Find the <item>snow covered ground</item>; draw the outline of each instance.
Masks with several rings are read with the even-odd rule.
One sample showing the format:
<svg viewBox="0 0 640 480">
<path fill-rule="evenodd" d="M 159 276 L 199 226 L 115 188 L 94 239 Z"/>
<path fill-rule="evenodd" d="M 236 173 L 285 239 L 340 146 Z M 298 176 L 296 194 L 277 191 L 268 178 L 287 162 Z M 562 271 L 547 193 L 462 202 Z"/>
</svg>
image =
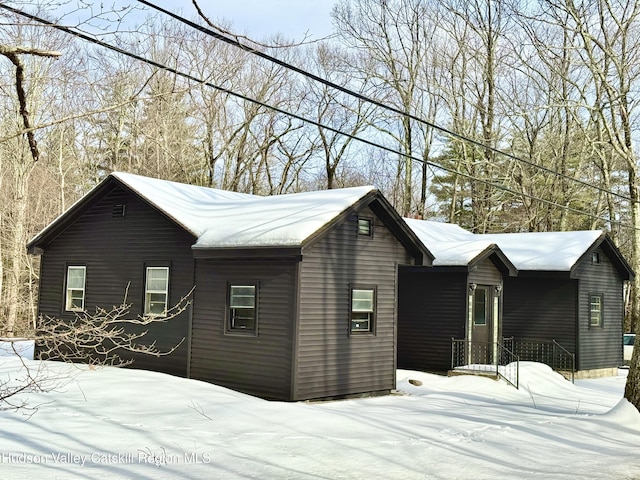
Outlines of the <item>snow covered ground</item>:
<svg viewBox="0 0 640 480">
<path fill-rule="evenodd" d="M 19 340 L 13 339 L 5 341 L 0 337 L 0 357 L 13 356 L 17 355 L 29 359 L 34 359 L 34 341 L 30 340 Z"/>
<path fill-rule="evenodd" d="M 32 367 L 42 366 L 61 383 L 55 391 L 24 396 L 36 413 L 0 411 L 0 477 L 4 479 L 174 479 L 506 479 L 640 479 L 640 414 L 622 398 L 626 371 L 615 377 L 569 383 L 542 364 L 521 364 L 520 390 L 488 378 L 463 376 L 448 378 L 410 371 L 398 371 L 398 393 L 383 397 L 312 403 L 269 402 L 206 383 L 144 371 L 108 368 L 92 369 L 49 362 L 24 361 Z M 0 380 L 20 378 L 21 362 L 16 358 L 0 358 Z"/>
</svg>

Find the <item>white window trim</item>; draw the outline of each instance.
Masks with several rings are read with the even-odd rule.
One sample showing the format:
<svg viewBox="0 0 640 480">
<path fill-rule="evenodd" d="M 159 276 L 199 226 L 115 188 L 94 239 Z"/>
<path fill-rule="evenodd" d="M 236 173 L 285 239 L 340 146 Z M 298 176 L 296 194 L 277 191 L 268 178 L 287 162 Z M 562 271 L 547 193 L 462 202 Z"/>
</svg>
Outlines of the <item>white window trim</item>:
<svg viewBox="0 0 640 480">
<path fill-rule="evenodd" d="M 352 286 L 350 293 L 350 321 L 349 330 L 351 335 L 368 334 L 373 334 L 375 329 L 377 294 L 375 287 L 362 286 Z M 371 301 L 372 303 L 371 308 L 358 308 L 354 306 L 355 296 L 355 292 L 364 292 L 371 293 L 372 297 Z M 368 314 L 368 320 L 362 320 L 368 322 L 368 329 L 353 329 L 354 319 L 354 313 L 364 313 Z"/>
<path fill-rule="evenodd" d="M 258 292 L 258 285 L 249 283 L 240 284 L 239 283 L 228 284 L 228 308 L 227 333 L 232 334 L 255 335 L 257 334 L 257 328 L 258 318 L 257 314 Z M 253 306 L 249 307 L 241 305 L 233 305 L 233 290 L 237 288 L 253 288 Z M 234 310 L 239 309 L 253 310 L 253 328 L 245 328 L 234 326 Z"/>
<path fill-rule="evenodd" d="M 590 293 L 589 296 L 589 328 L 599 328 L 603 327 L 604 319 L 604 295 L 601 293 Z M 592 314 L 593 312 L 592 307 L 593 303 L 592 302 L 594 298 L 599 298 L 598 322 L 593 324 L 592 320 Z"/>
<path fill-rule="evenodd" d="M 144 315 L 149 316 L 163 316 L 167 314 L 168 302 L 169 274 L 170 276 L 169 267 L 164 267 L 148 266 L 145 271 L 145 288 L 144 311 Z M 155 289 L 153 290 L 149 288 L 150 271 L 166 271 L 166 276 L 164 289 L 160 290 Z M 151 304 L 150 295 L 154 294 L 163 294 L 165 298 L 164 305 L 163 313 L 155 313 L 150 311 L 150 302 Z"/>
<path fill-rule="evenodd" d="M 68 265 L 67 267 L 65 289 L 65 311 L 78 312 L 84 311 L 86 294 L 86 266 L 76 265 Z M 79 270 L 83 271 L 83 277 L 82 288 L 71 288 L 69 285 L 69 279 L 70 273 L 72 269 Z M 72 298 L 71 291 L 82 291 L 82 306 L 79 308 L 72 308 Z"/>
</svg>

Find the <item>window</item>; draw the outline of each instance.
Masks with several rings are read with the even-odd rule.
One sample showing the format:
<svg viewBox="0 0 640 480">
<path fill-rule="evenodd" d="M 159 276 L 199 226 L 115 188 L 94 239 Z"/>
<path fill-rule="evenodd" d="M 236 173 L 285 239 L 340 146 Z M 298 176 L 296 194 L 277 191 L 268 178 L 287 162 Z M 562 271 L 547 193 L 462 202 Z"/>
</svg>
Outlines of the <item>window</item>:
<svg viewBox="0 0 640 480">
<path fill-rule="evenodd" d="M 256 332 L 256 295 L 257 289 L 255 285 L 230 285 L 229 290 L 229 331 L 236 332 L 252 333 Z"/>
<path fill-rule="evenodd" d="M 589 327 L 601 327 L 603 324 L 603 294 L 591 294 L 589 297 L 590 301 Z"/>
<path fill-rule="evenodd" d="M 144 315 L 161 316 L 166 314 L 168 298 L 169 267 L 146 267 L 146 274 L 145 299 Z"/>
<path fill-rule="evenodd" d="M 365 289 L 353 288 L 351 291 L 351 324 L 350 329 L 351 333 L 372 333 L 375 319 L 375 289 Z"/>
<path fill-rule="evenodd" d="M 474 325 L 478 326 L 483 325 L 481 326 L 487 325 L 487 317 L 489 302 L 488 293 L 489 289 L 485 286 L 478 286 L 475 290 L 474 300 L 473 321 Z"/>
<path fill-rule="evenodd" d="M 85 290 L 86 270 L 85 266 L 67 266 L 66 292 L 65 311 L 84 311 L 85 301 Z"/>
<path fill-rule="evenodd" d="M 359 217 L 357 219 L 357 235 L 362 236 L 373 237 L 373 222 L 371 218 Z"/>
<path fill-rule="evenodd" d="M 596 251 L 592 253 L 592 264 L 597 265 L 601 263 L 600 257 L 600 253 Z"/>
</svg>

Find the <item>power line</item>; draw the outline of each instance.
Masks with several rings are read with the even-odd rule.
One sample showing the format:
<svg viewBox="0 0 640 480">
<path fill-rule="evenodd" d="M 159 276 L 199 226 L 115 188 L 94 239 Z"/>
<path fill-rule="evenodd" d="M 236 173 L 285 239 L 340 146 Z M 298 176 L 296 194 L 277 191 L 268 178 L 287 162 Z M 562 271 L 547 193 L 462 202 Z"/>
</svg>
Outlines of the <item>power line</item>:
<svg viewBox="0 0 640 480">
<path fill-rule="evenodd" d="M 198 78 L 176 69 L 102 41 L 96 38 L 28 13 L 0 3 L 0 7 L 22 16 L 69 34 L 81 39 L 171 73 L 186 79 L 209 87 L 226 94 L 271 110 L 298 120 L 349 138 L 396 155 L 407 158 L 467 179 L 478 182 L 509 193 L 541 202 L 552 206 L 600 220 L 633 229 L 632 225 L 625 224 L 575 208 L 522 192 L 518 192 L 499 184 L 486 180 L 477 178 L 469 174 L 452 169 L 405 153 L 395 149 L 343 131 L 291 112 L 233 91 L 215 84 Z"/>
<path fill-rule="evenodd" d="M 405 111 L 399 109 L 335 83 L 279 59 L 222 34 L 191 21 L 159 6 L 147 0 L 136 0 L 139 2 L 179 21 L 199 31 L 231 45 L 297 73 L 336 90 L 427 126 L 447 135 L 490 151 L 508 158 L 528 165 L 555 176 L 569 180 L 604 193 L 609 194 L 630 202 L 635 203 L 633 199 L 622 194 L 607 190 L 604 188 L 535 163 L 481 142 L 441 126 Z"/>
</svg>

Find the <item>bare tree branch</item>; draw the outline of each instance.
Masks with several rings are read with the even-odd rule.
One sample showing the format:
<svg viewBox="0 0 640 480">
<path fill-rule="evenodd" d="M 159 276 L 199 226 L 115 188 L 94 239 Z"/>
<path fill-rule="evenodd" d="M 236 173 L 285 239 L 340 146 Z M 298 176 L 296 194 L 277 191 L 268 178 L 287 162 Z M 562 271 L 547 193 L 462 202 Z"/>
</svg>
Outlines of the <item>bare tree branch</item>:
<svg viewBox="0 0 640 480">
<path fill-rule="evenodd" d="M 125 101 L 102 108 L 76 114 L 63 117 L 50 122 L 32 126 L 28 129 L 24 129 L 16 134 L 8 135 L 0 138 L 0 143 L 6 142 L 25 134 L 38 130 L 51 127 L 57 125 L 63 124 L 69 121 L 88 117 L 112 111 L 133 103 L 149 101 L 166 96 L 174 95 L 177 93 L 185 93 L 189 91 L 188 89 L 184 89 L 177 91 L 170 91 L 144 97 L 139 97 L 135 95 Z"/>
<path fill-rule="evenodd" d="M 17 411 L 26 412 L 29 417 L 37 411 L 38 406 L 28 404 L 26 400 L 19 397 L 23 394 L 32 393 L 44 393 L 60 387 L 63 383 L 63 379 L 57 375 L 52 374 L 47 368 L 45 364 L 41 362 L 33 364 L 22 357 L 16 346 L 16 341 L 11 341 L 11 345 L 15 358 L 18 358 L 20 362 L 20 367 L 16 374 L 9 375 L 4 379 L 0 379 L 0 411 Z"/>
<path fill-rule="evenodd" d="M 16 68 L 15 79 L 16 77 L 16 91 L 20 107 L 20 113 L 22 117 L 24 126 L 33 160 L 37 162 L 39 158 L 39 153 L 36 140 L 32 128 L 27 107 L 27 103 L 26 94 L 24 86 L 25 81 L 24 76 L 24 66 L 19 55 L 26 54 L 55 58 L 61 56 L 61 52 L 35 49 L 27 47 L 9 47 L 4 45 L 0 45 L 0 53 L 10 60 Z"/>
<path fill-rule="evenodd" d="M 267 44 L 259 42 L 249 37 L 235 33 L 225 29 L 214 23 L 207 17 L 201 9 L 197 1 L 198 0 L 191 0 L 198 14 L 210 27 L 223 34 L 232 37 L 237 41 L 244 40 L 250 42 L 255 45 L 266 48 L 286 48 L 300 46 L 320 42 L 335 37 L 335 35 L 332 35 L 314 40 L 309 40 L 306 33 L 302 41 L 295 43 L 281 43 L 277 42 L 273 44 Z"/>
<path fill-rule="evenodd" d="M 123 359 L 120 355 L 124 352 L 137 353 L 159 357 L 171 354 L 184 342 L 184 338 L 168 349 L 160 349 L 154 340 L 146 344 L 141 340 L 147 335 L 148 329 L 128 329 L 126 325 L 144 327 L 158 323 L 164 323 L 177 317 L 189 307 L 192 290 L 175 305 L 167 310 L 163 316 L 145 315 L 127 319 L 130 308 L 125 302 L 108 310 L 98 307 L 93 314 L 79 312 L 73 320 L 60 319 L 48 316 L 41 319 L 36 337 L 40 357 L 73 362 L 80 362 L 95 365 L 125 366 L 131 364 L 132 360 Z"/>
</svg>

